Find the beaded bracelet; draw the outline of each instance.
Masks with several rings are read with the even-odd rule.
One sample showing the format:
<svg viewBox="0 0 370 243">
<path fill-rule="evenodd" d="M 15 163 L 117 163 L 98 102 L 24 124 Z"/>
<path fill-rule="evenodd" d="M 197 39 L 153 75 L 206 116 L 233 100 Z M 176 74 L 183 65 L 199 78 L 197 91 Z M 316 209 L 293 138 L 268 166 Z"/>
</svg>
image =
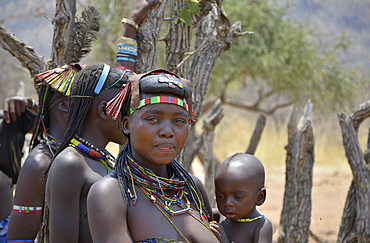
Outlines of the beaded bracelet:
<svg viewBox="0 0 370 243">
<path fill-rule="evenodd" d="M 119 39 L 119 43 L 122 43 L 130 45 L 137 47 L 138 45 L 137 41 L 134 39 L 128 37 L 122 36 Z"/>
<path fill-rule="evenodd" d="M 131 62 L 136 63 L 136 59 L 131 58 L 122 56 L 117 56 L 116 59 L 118 61 L 127 61 Z"/>
<path fill-rule="evenodd" d="M 138 54 L 138 52 L 136 51 L 128 50 L 123 48 L 119 48 L 118 52 L 116 53 L 123 54 L 134 56 L 136 57 Z"/>
<path fill-rule="evenodd" d="M 43 207 L 33 207 L 23 206 L 13 205 L 13 210 L 14 212 L 25 213 L 38 213 L 42 212 Z"/>
<path fill-rule="evenodd" d="M 34 240 L 7 240 L 7 242 L 18 243 L 23 243 L 25 242 L 32 243 L 30 242 L 34 243 Z"/>
<path fill-rule="evenodd" d="M 125 18 L 124 17 L 121 21 L 123 25 L 128 24 L 129 24 L 135 28 L 136 30 L 140 27 L 136 24 L 138 23 L 136 23 L 132 20 Z"/>
</svg>

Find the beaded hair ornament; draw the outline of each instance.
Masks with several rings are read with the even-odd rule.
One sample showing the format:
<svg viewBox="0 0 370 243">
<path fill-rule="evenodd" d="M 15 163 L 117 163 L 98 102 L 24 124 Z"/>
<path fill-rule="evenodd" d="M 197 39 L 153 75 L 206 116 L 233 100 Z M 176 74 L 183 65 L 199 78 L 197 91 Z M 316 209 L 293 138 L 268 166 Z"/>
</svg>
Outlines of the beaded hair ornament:
<svg viewBox="0 0 370 243">
<path fill-rule="evenodd" d="M 43 130 L 43 140 L 53 155 L 53 149 L 50 149 L 54 143 L 53 139 L 47 133 L 47 127 L 45 127 L 44 120 L 48 112 L 46 109 L 47 105 L 45 104 L 49 101 L 47 97 L 50 97 L 50 89 L 59 93 L 65 96 L 70 96 L 70 91 L 71 85 L 75 79 L 77 73 L 85 67 L 78 64 L 64 64 L 66 65 L 58 66 L 57 68 L 45 71 L 36 75 L 34 81 L 37 87 L 44 85 L 46 86 L 46 90 L 43 97 L 39 97 L 39 116 L 36 122 L 36 126 L 30 146 L 30 150 L 34 149 L 35 144 L 35 140 L 39 134 L 39 130 Z"/>
<path fill-rule="evenodd" d="M 157 69 L 146 73 L 134 75 L 128 75 L 128 82 L 122 86 L 122 91 L 107 104 L 107 108 L 114 119 L 117 119 L 123 105 L 130 95 L 131 97 L 129 110 L 123 111 L 127 114 L 131 114 L 142 107 L 148 105 L 162 103 L 179 105 L 180 106 L 187 110 L 189 123 L 195 120 L 195 114 L 192 108 L 192 104 L 191 81 L 181 78 L 174 74 L 164 69 Z M 140 99 L 140 93 L 148 93 L 153 94 L 157 93 L 163 94 L 160 96 L 156 96 L 144 99 Z M 162 96 L 164 94 L 170 94 L 167 96 Z M 174 95 L 180 98 L 170 96 L 171 95 Z"/>
<path fill-rule="evenodd" d="M 65 96 L 69 96 L 70 92 L 71 86 L 76 77 L 77 72 L 83 69 L 83 67 L 78 64 L 66 64 L 53 69 L 43 72 L 36 75 L 35 83 L 39 86 L 43 84 L 49 86 L 54 90 L 59 92 L 65 95 Z"/>
</svg>

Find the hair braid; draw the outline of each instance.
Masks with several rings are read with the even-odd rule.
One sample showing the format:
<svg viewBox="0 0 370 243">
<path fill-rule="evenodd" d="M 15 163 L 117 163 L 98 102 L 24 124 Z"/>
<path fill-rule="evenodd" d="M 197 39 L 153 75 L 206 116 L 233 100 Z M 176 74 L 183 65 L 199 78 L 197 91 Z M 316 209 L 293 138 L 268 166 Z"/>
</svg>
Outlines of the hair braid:
<svg viewBox="0 0 370 243">
<path fill-rule="evenodd" d="M 39 96 L 39 107 L 37 116 L 35 122 L 31 141 L 30 142 L 30 147 L 29 149 L 30 151 L 39 144 L 39 142 L 37 138 L 37 136 L 43 132 L 43 127 L 44 125 L 47 130 L 49 127 L 49 109 L 51 97 L 53 96 L 54 92 L 50 87 L 46 85 L 42 85 L 40 89 Z"/>
</svg>

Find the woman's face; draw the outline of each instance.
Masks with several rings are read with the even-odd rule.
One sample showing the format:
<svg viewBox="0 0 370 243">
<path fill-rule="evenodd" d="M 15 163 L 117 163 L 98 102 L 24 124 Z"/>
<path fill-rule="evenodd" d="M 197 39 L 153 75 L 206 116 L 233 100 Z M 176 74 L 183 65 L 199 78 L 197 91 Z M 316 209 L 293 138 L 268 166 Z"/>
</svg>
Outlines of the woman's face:
<svg viewBox="0 0 370 243">
<path fill-rule="evenodd" d="M 164 166 L 172 162 L 182 149 L 188 137 L 189 128 L 187 111 L 183 108 L 177 105 L 171 104 L 159 103 L 145 106 L 137 110 L 128 117 L 124 117 L 124 130 L 125 134 L 129 135 L 131 144 L 132 154 L 135 160 L 143 166 L 152 170 L 153 172 L 162 173 Z"/>
</svg>

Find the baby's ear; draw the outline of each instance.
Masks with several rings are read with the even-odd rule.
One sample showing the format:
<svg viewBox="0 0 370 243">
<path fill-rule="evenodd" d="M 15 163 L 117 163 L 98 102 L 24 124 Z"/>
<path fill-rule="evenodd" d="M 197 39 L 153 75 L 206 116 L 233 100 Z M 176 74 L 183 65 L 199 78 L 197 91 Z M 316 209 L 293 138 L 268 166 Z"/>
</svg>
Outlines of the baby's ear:
<svg viewBox="0 0 370 243">
<path fill-rule="evenodd" d="M 265 188 L 261 188 L 259 192 L 258 193 L 257 201 L 256 205 L 259 206 L 260 206 L 265 202 L 266 196 L 266 190 Z"/>
</svg>

